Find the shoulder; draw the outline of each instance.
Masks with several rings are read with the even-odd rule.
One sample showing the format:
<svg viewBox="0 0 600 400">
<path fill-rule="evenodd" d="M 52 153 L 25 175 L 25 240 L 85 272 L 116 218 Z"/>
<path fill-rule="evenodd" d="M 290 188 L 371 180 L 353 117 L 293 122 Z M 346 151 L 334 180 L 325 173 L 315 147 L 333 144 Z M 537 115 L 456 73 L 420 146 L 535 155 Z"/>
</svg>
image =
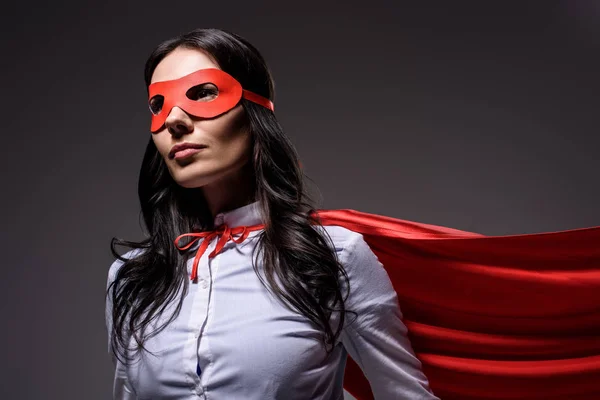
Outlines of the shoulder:
<svg viewBox="0 0 600 400">
<path fill-rule="evenodd" d="M 349 254 L 353 252 L 359 241 L 363 240 L 363 236 L 359 233 L 342 226 L 334 225 L 318 225 L 317 228 L 319 232 L 324 233 L 326 237 L 330 238 L 333 246 L 338 255 L 346 258 Z"/>
<path fill-rule="evenodd" d="M 327 225 L 322 227 L 326 231 L 332 242 L 340 261 L 343 265 L 349 275 L 353 275 L 355 279 L 366 279 L 374 273 L 381 273 L 383 266 L 361 233 L 352 230 L 345 227 L 334 225 Z"/>
<path fill-rule="evenodd" d="M 335 248 L 338 253 L 341 253 L 346 260 L 358 258 L 365 256 L 365 254 L 373 253 L 369 245 L 362 234 L 345 227 L 336 225 L 326 225 L 318 227 L 322 230 L 325 230 L 332 241 Z"/>
<path fill-rule="evenodd" d="M 114 281 L 118 272 L 125 262 L 126 261 L 116 258 L 112 263 L 109 268 L 108 272 L 107 285 Z M 121 256 L 122 257 L 127 260 L 130 260 L 137 257 L 139 255 L 145 250 L 143 249 L 133 249 L 128 251 Z"/>
<path fill-rule="evenodd" d="M 350 293 L 348 300 L 348 307 L 360 310 L 385 303 L 395 305 L 398 296 L 386 269 L 362 234 L 341 226 L 324 226 L 334 243 L 339 260 L 347 274 Z M 346 286 L 343 280 L 342 285 Z"/>
</svg>

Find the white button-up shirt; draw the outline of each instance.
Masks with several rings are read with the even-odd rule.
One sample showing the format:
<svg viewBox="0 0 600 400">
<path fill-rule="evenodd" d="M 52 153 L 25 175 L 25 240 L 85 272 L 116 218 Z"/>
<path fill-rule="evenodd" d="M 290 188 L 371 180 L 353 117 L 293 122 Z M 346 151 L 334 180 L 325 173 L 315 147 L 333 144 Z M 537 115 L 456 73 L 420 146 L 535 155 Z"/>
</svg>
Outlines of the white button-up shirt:
<svg viewBox="0 0 600 400">
<path fill-rule="evenodd" d="M 269 400 L 274 399 L 297 400 L 343 400 L 343 380 L 347 354 L 356 361 L 369 381 L 376 400 L 393 399 L 438 399 L 430 390 L 419 361 L 413 353 L 399 307 L 396 293 L 384 268 L 361 235 L 343 227 L 331 225 L 316 229 L 326 229 L 332 239 L 337 254 L 349 277 L 350 293 L 345 307 L 358 313 L 358 319 L 352 314 L 347 314 L 344 328 L 332 353 L 328 355 L 319 341 L 321 331 L 305 316 L 290 310 L 264 288 L 252 267 L 252 253 L 261 230 L 251 232 L 240 245 L 230 240 L 214 258 L 207 257 L 215 247 L 217 240 L 212 241 L 199 261 L 197 282 L 190 282 L 180 313 L 164 330 L 146 342 L 146 346 L 153 354 L 144 352 L 130 365 L 124 365 L 113 356 L 115 368 L 113 395 L 115 400 L 171 399 L 176 400 L 208 399 L 221 400 Z M 225 223 L 230 227 L 261 224 L 258 201 L 215 216 L 215 226 Z M 107 285 L 112 282 L 123 261 L 115 260 L 109 271 Z M 110 344 L 111 302 L 109 297 L 106 303 L 106 320 Z M 173 312 L 174 301 L 156 323 L 161 323 Z M 332 328 L 336 328 L 339 314 L 334 313 L 331 320 Z M 131 250 L 123 256 L 131 259 L 139 250 Z M 188 278 L 192 268 L 193 256 L 188 262 Z"/>
</svg>

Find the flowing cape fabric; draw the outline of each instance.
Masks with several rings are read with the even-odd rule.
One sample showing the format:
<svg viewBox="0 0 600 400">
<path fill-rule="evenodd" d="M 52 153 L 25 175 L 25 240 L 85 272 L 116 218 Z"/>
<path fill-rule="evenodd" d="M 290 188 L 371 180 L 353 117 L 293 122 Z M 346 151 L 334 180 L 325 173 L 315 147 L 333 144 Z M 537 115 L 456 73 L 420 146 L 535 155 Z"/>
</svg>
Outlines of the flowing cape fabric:
<svg viewBox="0 0 600 400">
<path fill-rule="evenodd" d="M 502 236 L 487 236 L 475 233 L 345 209 L 316 211 L 322 225 L 339 225 L 360 233 L 384 266 L 395 288 L 414 350 L 435 394 L 444 400 L 529 399 L 600 399 L 600 226 L 556 232 Z M 344 388 L 359 400 L 374 399 L 369 384 L 356 363 L 349 357 L 344 380 Z"/>
</svg>

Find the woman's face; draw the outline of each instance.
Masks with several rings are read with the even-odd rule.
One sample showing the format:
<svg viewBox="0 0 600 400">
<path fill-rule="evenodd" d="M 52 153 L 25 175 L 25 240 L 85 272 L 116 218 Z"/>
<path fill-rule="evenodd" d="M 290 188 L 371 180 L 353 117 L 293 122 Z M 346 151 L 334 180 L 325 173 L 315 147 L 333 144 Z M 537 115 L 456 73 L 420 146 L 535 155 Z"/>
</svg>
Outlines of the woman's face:
<svg viewBox="0 0 600 400">
<path fill-rule="evenodd" d="M 204 187 L 224 179 L 234 181 L 233 176 L 247 163 L 251 156 L 251 139 L 244 110 L 241 103 L 227 112 L 214 118 L 206 119 L 189 114 L 177 106 L 173 107 L 166 119 L 163 128 L 151 135 L 156 147 L 163 158 L 174 180 L 180 185 L 187 188 Z M 210 68 L 220 68 L 207 53 L 197 49 L 188 49 L 179 47 L 172 51 L 155 67 L 150 83 L 176 79 L 189 74 L 199 69 Z M 183 142 L 202 144 L 207 146 L 193 155 L 178 159 L 169 156 L 172 147 Z M 197 101 L 206 101 L 211 99 L 210 90 L 199 96 Z"/>
</svg>

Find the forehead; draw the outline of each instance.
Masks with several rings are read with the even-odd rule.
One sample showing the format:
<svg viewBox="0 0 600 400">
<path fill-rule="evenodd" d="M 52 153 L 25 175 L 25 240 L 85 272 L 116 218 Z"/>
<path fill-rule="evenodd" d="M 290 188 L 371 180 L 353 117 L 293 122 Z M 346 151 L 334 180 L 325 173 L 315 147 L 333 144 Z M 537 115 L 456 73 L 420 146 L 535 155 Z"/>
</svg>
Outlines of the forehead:
<svg viewBox="0 0 600 400">
<path fill-rule="evenodd" d="M 198 49 L 189 49 L 180 47 L 175 49 L 159 62 L 154 71 L 150 83 L 158 82 L 177 79 L 196 71 L 196 70 L 208 68 L 215 68 L 220 69 L 212 57 L 207 53 Z"/>
</svg>

